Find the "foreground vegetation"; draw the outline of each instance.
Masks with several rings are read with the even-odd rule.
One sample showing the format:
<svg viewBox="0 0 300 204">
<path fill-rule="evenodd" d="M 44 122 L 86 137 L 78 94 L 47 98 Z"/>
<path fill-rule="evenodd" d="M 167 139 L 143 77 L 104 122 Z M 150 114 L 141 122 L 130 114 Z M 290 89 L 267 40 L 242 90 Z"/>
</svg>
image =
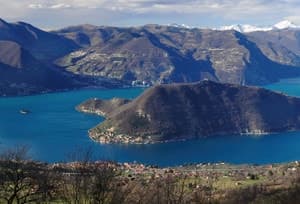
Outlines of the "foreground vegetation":
<svg viewBox="0 0 300 204">
<path fill-rule="evenodd" d="M 47 164 L 34 161 L 27 158 L 27 148 L 18 148 L 1 154 L 0 169 L 0 203 L 14 204 L 37 203 L 48 203 L 59 204 L 63 203 L 78 204 L 108 204 L 112 203 L 119 204 L 123 203 L 134 204 L 154 203 L 161 204 L 210 203 L 300 203 L 300 165 L 296 162 L 286 164 L 258 166 L 252 165 L 230 165 L 222 163 L 189 165 L 172 168 L 160 168 L 138 164 L 121 164 L 110 162 L 92 162 L 92 151 L 79 151 L 71 156 L 75 162 L 69 163 Z"/>
</svg>

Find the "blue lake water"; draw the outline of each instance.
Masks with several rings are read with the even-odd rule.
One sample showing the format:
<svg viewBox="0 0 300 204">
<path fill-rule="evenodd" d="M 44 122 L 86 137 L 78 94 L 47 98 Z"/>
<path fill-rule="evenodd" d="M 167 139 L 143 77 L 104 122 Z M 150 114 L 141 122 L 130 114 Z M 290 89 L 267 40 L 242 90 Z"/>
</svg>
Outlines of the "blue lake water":
<svg viewBox="0 0 300 204">
<path fill-rule="evenodd" d="M 101 145 L 90 140 L 87 134 L 87 130 L 101 122 L 103 118 L 93 115 L 83 114 L 76 111 L 74 107 L 83 101 L 89 98 L 95 97 L 108 99 L 113 97 L 134 98 L 145 90 L 137 87 L 136 89 L 100 90 L 85 90 L 39 95 L 23 97 L 0 98 L 0 150 L 2 150 L 19 145 L 26 145 L 30 147 L 31 155 L 36 159 L 49 162 L 64 161 L 68 160 L 68 154 L 82 148 L 92 148 L 98 160 L 99 159 L 107 159 L 122 162 L 132 162 L 134 161 L 162 166 L 170 166 L 190 163 L 209 162 L 216 162 L 223 161 L 231 163 L 254 163 L 258 164 L 283 162 L 300 160 L 300 132 L 294 132 L 275 134 L 263 136 L 234 136 L 218 137 L 180 142 L 146 145 Z M 300 79 L 293 79 L 283 80 L 278 83 L 266 86 L 266 88 L 282 92 L 295 96 L 300 96 Z M 21 115 L 18 110 L 23 109 L 30 109 L 33 113 L 26 115 Z"/>
</svg>

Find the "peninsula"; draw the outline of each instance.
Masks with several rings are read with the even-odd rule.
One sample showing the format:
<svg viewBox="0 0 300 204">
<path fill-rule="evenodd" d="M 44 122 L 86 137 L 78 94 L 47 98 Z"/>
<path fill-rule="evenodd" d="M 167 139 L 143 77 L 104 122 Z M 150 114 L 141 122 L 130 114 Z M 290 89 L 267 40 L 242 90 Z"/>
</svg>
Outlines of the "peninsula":
<svg viewBox="0 0 300 204">
<path fill-rule="evenodd" d="M 88 131 L 90 136 L 93 140 L 103 143 L 148 143 L 163 142 L 221 135 L 238 134 L 264 134 L 276 132 L 289 131 L 300 129 L 300 98 L 290 97 L 280 93 L 270 91 L 262 88 L 218 83 L 206 80 L 198 83 L 186 84 L 158 85 L 150 88 L 137 98 L 131 101 L 122 99 L 103 100 L 97 99 L 91 99 L 79 105 L 77 109 L 81 111 L 100 114 L 106 118 L 104 122 Z"/>
</svg>

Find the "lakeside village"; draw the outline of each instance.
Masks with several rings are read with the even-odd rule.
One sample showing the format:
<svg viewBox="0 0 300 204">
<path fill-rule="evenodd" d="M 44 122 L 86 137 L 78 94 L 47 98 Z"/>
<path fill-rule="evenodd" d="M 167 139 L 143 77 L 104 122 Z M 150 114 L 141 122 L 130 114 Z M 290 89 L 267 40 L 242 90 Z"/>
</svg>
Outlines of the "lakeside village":
<svg viewBox="0 0 300 204">
<path fill-rule="evenodd" d="M 300 174 L 300 164 L 298 161 L 282 164 L 254 165 L 249 164 L 237 165 L 233 165 L 221 162 L 219 163 L 205 163 L 184 165 L 173 167 L 168 167 L 160 168 L 157 166 L 134 163 L 114 163 L 98 161 L 90 165 L 108 165 L 114 169 L 122 172 L 122 178 L 124 178 L 124 182 L 128 182 L 131 180 L 143 180 L 150 183 L 152 179 L 162 179 L 170 177 L 186 178 L 188 182 L 187 185 L 191 188 L 198 188 L 201 186 L 211 185 L 216 190 L 233 189 L 257 184 L 266 186 L 271 189 L 284 188 L 289 186 L 293 179 L 297 178 Z M 80 167 L 81 163 L 75 162 L 70 163 L 59 163 L 51 164 L 49 168 L 75 169 Z"/>
</svg>

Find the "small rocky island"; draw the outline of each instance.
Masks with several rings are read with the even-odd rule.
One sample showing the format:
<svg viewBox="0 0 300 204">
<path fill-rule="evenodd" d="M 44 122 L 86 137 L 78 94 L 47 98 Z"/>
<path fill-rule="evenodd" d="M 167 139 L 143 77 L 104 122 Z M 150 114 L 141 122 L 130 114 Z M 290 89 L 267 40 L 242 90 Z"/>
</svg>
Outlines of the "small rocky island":
<svg viewBox="0 0 300 204">
<path fill-rule="evenodd" d="M 106 120 L 89 131 L 90 137 L 94 140 L 103 143 L 148 143 L 163 142 L 181 140 L 219 135 L 238 134 L 265 134 L 274 132 L 291 131 L 300 129 L 300 99 L 271 91 L 262 88 L 218 83 L 210 81 L 203 81 L 198 83 L 187 84 L 158 85 L 148 89 L 140 96 L 134 100 L 130 101 L 126 99 L 113 99 L 109 100 L 91 99 L 79 105 L 76 109 L 84 112 L 95 113 L 104 116 Z"/>
</svg>

